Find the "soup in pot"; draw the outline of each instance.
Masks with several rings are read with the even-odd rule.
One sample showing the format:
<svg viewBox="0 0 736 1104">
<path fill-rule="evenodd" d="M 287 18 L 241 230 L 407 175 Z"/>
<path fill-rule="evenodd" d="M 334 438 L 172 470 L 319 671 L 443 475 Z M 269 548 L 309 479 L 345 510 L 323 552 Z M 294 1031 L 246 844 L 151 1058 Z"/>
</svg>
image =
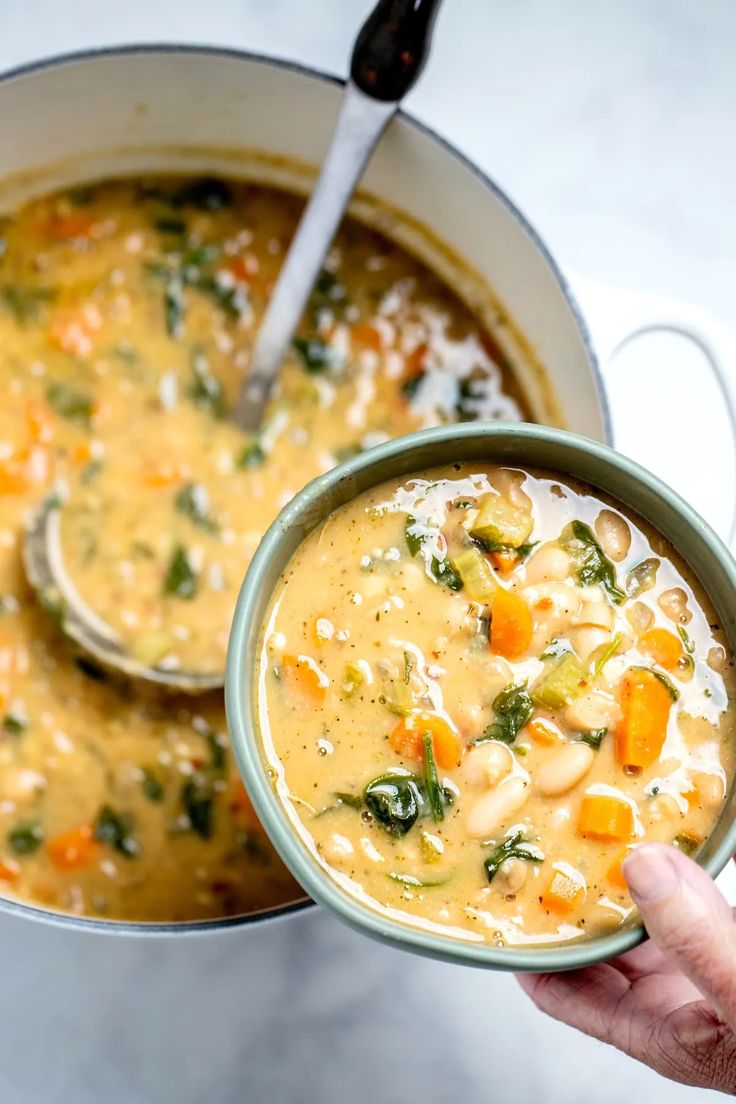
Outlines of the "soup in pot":
<svg viewBox="0 0 736 1104">
<path fill-rule="evenodd" d="M 321 273 L 259 436 L 246 438 L 227 417 L 247 368 L 252 340 L 303 202 L 277 189 L 220 180 L 169 178 L 102 183 L 37 199 L 0 223 L 0 729 L 0 879 L 6 892 L 53 908 L 109 918 L 174 921 L 233 915 L 279 904 L 301 895 L 255 819 L 230 756 L 221 694 L 175 699 L 113 678 L 76 652 L 60 631 L 65 609 L 51 594 L 43 609 L 25 584 L 21 564 L 21 533 L 35 507 L 50 493 L 61 503 L 64 560 L 80 594 L 145 662 L 213 672 L 223 670 L 231 616 L 243 572 L 262 534 L 280 509 L 310 478 L 377 442 L 438 422 L 477 417 L 519 420 L 527 411 L 501 351 L 448 288 L 410 255 L 353 221 L 347 220 Z"/>
<path fill-rule="evenodd" d="M 626 922 L 634 910 L 621 869 L 629 849 L 653 839 L 697 853 L 722 809 L 734 767 L 734 666 L 708 595 L 674 550 L 648 524 L 591 488 L 550 472 L 461 464 L 380 486 L 341 508 L 307 538 L 283 573 L 266 618 L 258 671 L 258 707 L 265 764 L 295 829 L 331 878 L 367 906 L 403 922 L 462 939 L 503 945 L 564 942 L 609 931 Z"/>
</svg>

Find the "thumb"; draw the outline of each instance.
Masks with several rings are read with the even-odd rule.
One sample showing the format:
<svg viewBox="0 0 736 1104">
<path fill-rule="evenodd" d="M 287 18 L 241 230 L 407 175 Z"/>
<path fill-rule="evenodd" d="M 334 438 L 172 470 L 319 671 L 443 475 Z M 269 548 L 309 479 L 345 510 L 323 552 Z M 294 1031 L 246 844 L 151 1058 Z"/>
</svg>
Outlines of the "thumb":
<svg viewBox="0 0 736 1104">
<path fill-rule="evenodd" d="M 729 906 L 708 875 L 699 866 L 676 849 L 659 844 L 645 844 L 634 849 L 624 862 L 623 868 L 633 900 L 638 907 L 649 935 L 669 960 L 687 976 L 732 1029 L 736 1029 L 736 931 Z"/>
</svg>

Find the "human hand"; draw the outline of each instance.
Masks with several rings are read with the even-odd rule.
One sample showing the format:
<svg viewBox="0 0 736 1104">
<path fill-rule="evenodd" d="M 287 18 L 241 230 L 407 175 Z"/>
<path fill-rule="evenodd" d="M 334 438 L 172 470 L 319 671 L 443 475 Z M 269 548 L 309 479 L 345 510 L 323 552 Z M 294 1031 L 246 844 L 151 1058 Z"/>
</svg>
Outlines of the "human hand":
<svg viewBox="0 0 736 1104">
<path fill-rule="evenodd" d="M 631 852 L 623 867 L 633 899 L 640 911 L 651 940 L 612 961 L 565 973 L 519 975 L 519 983 L 542 1011 L 600 1040 L 608 1042 L 672 1080 L 736 1095 L 736 931 L 731 910 L 707 874 L 680 851 L 658 844 L 645 844 Z"/>
</svg>

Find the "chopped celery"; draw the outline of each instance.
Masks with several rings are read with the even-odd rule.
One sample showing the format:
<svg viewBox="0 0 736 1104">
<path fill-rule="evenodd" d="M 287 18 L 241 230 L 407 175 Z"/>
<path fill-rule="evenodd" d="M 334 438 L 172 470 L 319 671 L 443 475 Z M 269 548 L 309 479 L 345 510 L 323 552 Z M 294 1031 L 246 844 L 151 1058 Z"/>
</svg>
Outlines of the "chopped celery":
<svg viewBox="0 0 736 1104">
<path fill-rule="evenodd" d="M 480 551 L 475 547 L 469 547 L 461 550 L 451 561 L 452 566 L 461 578 L 470 599 L 486 605 L 491 603 L 497 588 L 493 573 L 488 562 Z"/>
<path fill-rule="evenodd" d="M 389 710 L 394 713 L 401 716 L 407 716 L 415 705 L 413 694 L 410 685 L 405 682 L 403 678 L 397 679 L 390 680 L 385 697 L 385 703 Z"/>
<path fill-rule="evenodd" d="M 533 519 L 531 514 L 514 506 L 497 494 L 487 494 L 480 499 L 478 515 L 474 520 L 470 531 L 472 536 L 486 543 L 518 548 L 527 542 L 533 528 Z"/>
<path fill-rule="evenodd" d="M 558 709 L 570 703 L 582 694 L 589 684 L 590 675 L 575 653 L 571 651 L 565 653 L 552 663 L 549 667 L 536 681 L 531 688 L 531 697 L 537 705 L 551 709 Z"/>
<path fill-rule="evenodd" d="M 358 665 L 351 663 L 347 663 L 345 669 L 345 675 L 342 687 L 345 696 L 350 697 L 354 694 L 358 687 L 364 683 L 365 679 L 364 673 Z"/>
</svg>

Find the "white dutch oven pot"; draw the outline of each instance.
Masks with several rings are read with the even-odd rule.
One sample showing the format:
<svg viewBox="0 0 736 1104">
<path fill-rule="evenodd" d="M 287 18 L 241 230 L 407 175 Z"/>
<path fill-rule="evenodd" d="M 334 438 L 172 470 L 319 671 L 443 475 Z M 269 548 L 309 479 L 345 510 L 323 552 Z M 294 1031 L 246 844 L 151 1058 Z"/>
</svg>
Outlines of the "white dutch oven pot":
<svg viewBox="0 0 736 1104">
<path fill-rule="evenodd" d="M 306 69 L 229 50 L 159 47 L 132 47 L 60 58 L 16 70 L 0 78 L 0 211 L 9 210 L 32 194 L 84 180 L 118 175 L 171 171 L 222 173 L 270 181 L 306 191 L 325 150 L 337 115 L 342 86 L 331 78 Z M 514 364 L 536 421 L 556 424 L 610 444 L 612 429 L 607 400 L 587 327 L 561 273 L 532 228 L 493 182 L 430 130 L 401 113 L 389 127 L 367 170 L 354 213 L 423 257 L 491 324 Z M 4 900 L 1 906 L 17 914 L 88 928 L 123 931 L 170 933 L 245 925 L 300 909 L 305 902 L 244 917 L 212 922 L 147 925 L 69 917 L 24 904 Z M 664 319 L 641 317 L 640 302 L 627 302 L 623 315 L 630 331 L 640 331 Z M 609 355 L 622 341 L 620 324 L 601 316 L 599 326 Z M 726 400 L 729 392 L 716 349 L 700 334 Z M 585 295 L 599 303 L 589 286 Z"/>
</svg>

